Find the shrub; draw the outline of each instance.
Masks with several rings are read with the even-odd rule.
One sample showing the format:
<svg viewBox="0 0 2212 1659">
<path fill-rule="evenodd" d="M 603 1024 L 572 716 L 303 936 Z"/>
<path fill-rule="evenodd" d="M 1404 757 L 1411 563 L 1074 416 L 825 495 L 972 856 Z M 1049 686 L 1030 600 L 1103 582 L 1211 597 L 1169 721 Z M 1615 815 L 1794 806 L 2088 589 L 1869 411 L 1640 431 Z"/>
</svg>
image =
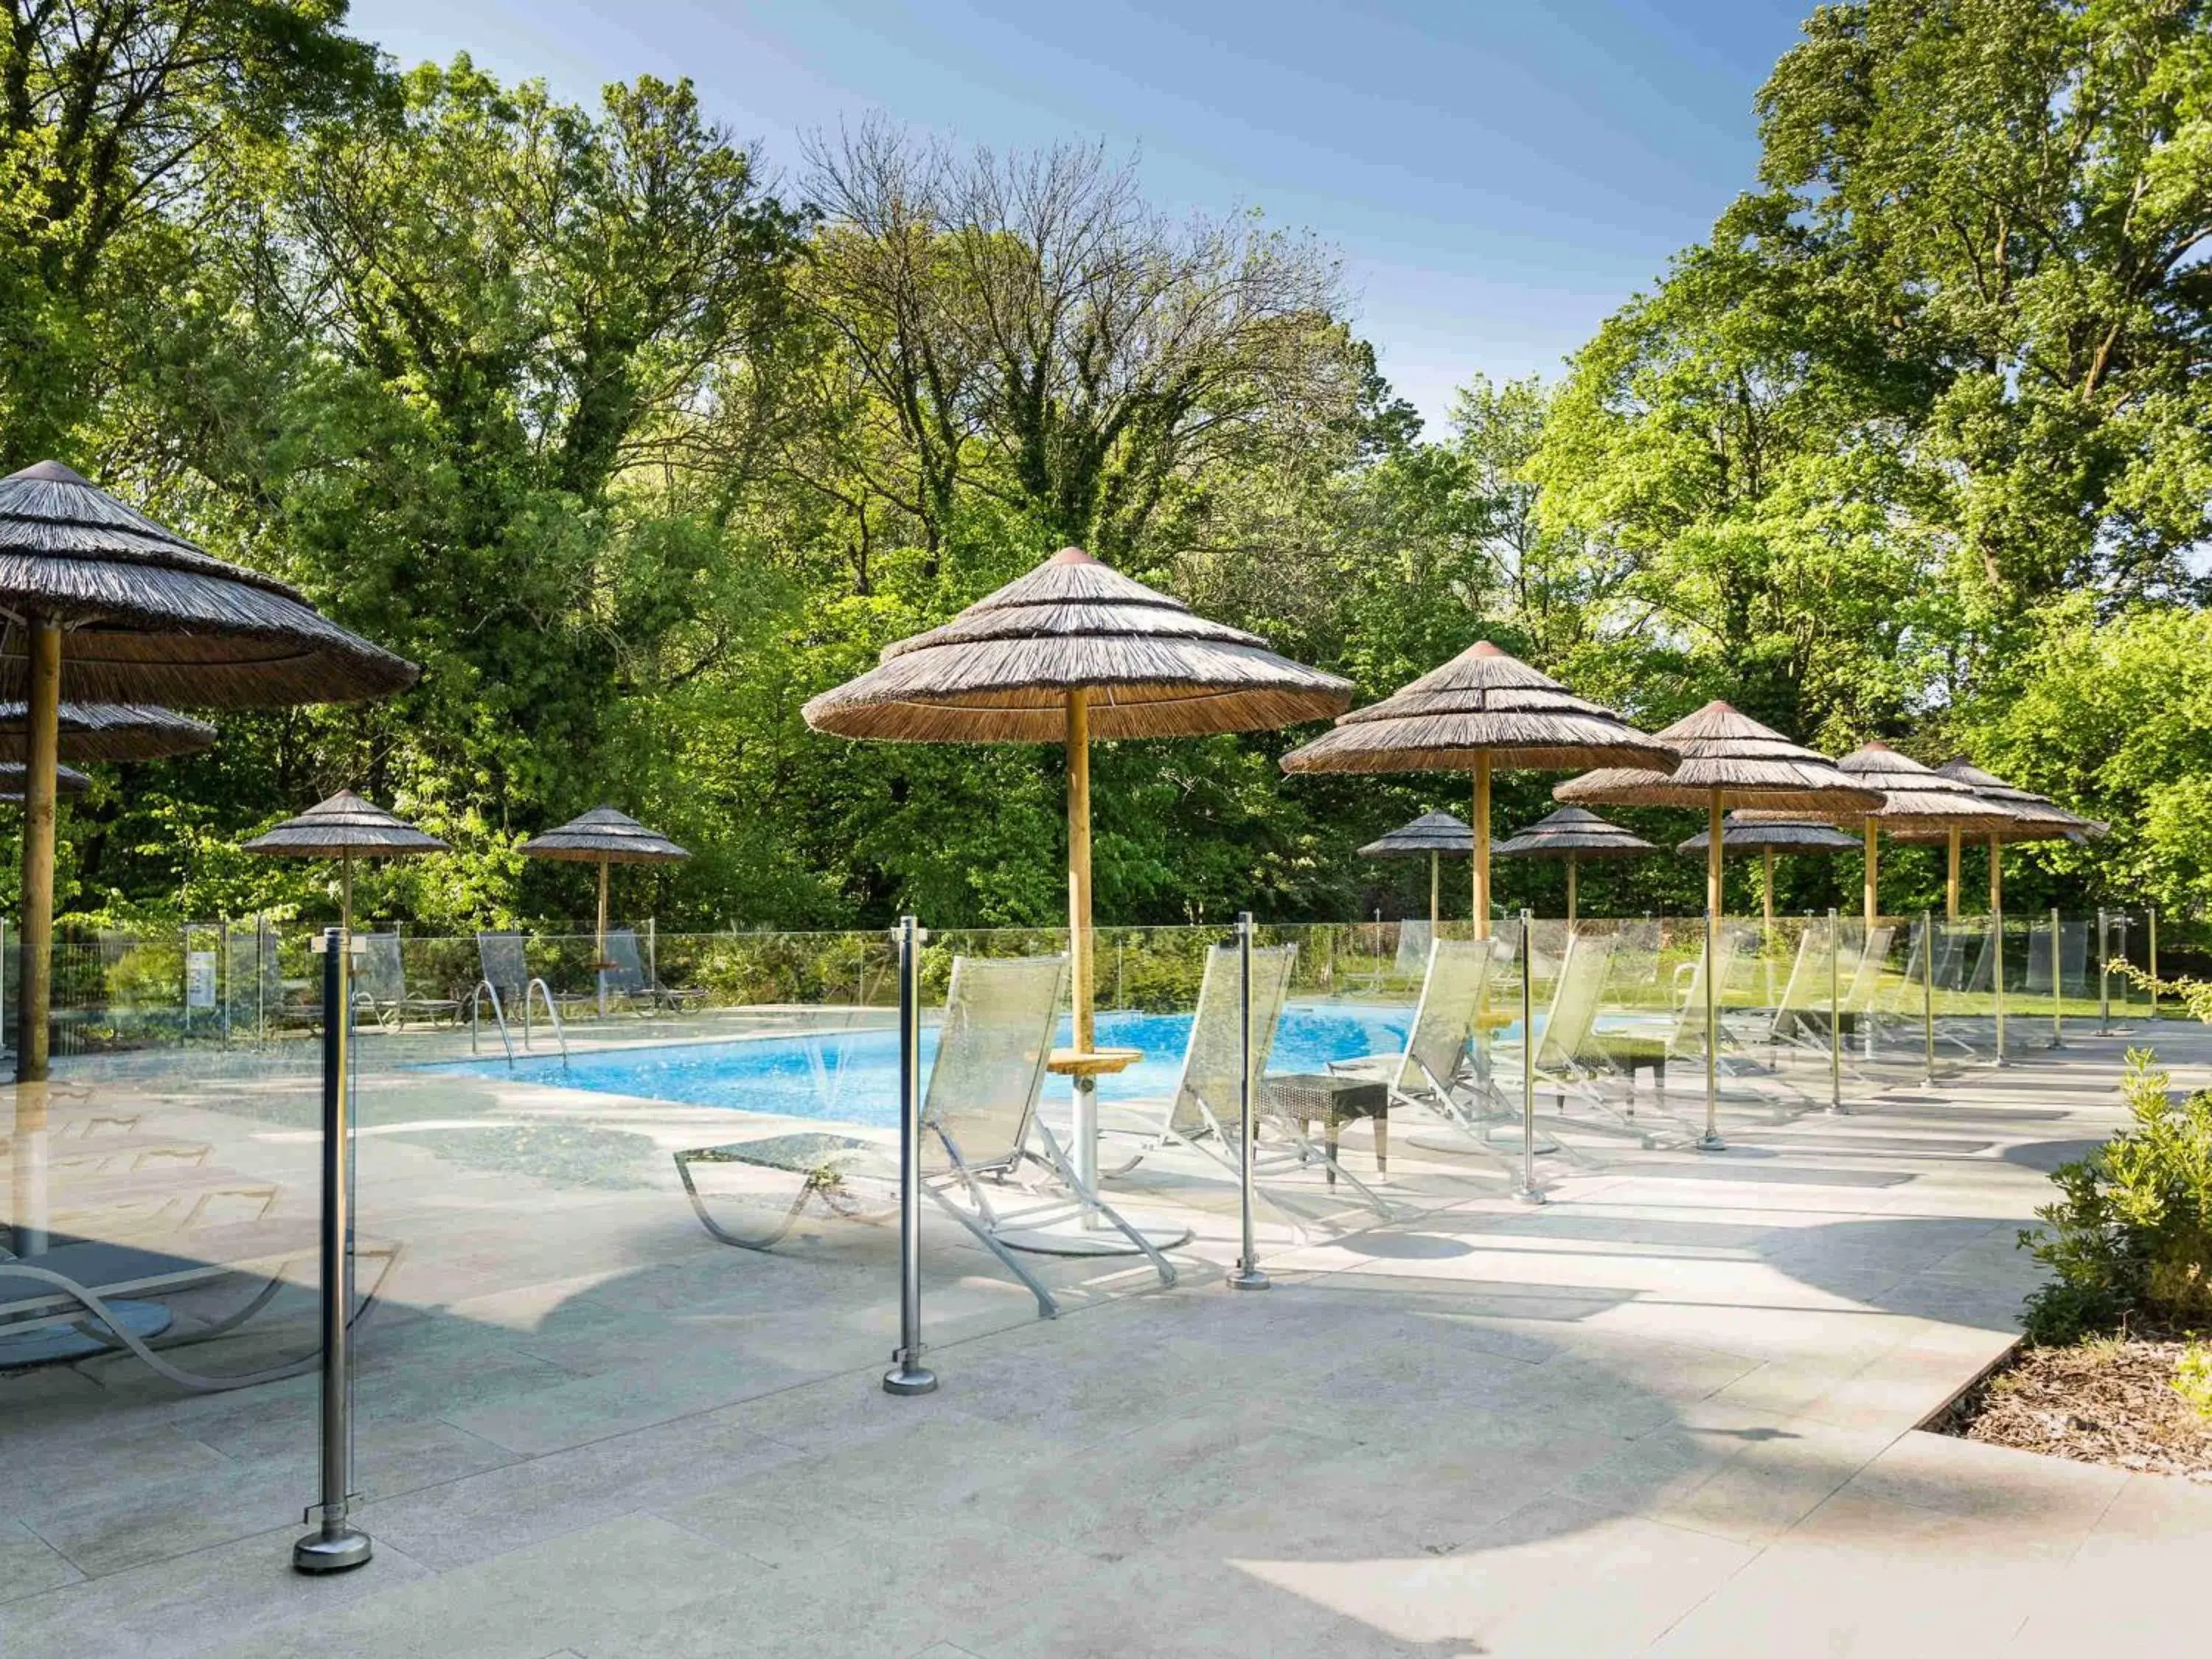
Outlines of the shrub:
<svg viewBox="0 0 2212 1659">
<path fill-rule="evenodd" d="M 2176 1103 L 2167 1076 L 2148 1051 L 2130 1051 L 2124 1091 L 2134 1122 L 2094 1152 L 2053 1171 L 2061 1197 L 2037 1212 L 2045 1228 L 2022 1231 L 2018 1242 L 2053 1272 L 2053 1279 L 2027 1297 L 2025 1325 L 2031 1341 L 2068 1342 L 2137 1316 L 2181 1328 L 2212 1321 L 2212 1091 L 2198 1091 Z"/>
<path fill-rule="evenodd" d="M 2177 1365 L 2172 1384 L 2173 1389 L 2201 1415 L 2212 1419 L 2212 1345 L 2191 1342 Z"/>
</svg>

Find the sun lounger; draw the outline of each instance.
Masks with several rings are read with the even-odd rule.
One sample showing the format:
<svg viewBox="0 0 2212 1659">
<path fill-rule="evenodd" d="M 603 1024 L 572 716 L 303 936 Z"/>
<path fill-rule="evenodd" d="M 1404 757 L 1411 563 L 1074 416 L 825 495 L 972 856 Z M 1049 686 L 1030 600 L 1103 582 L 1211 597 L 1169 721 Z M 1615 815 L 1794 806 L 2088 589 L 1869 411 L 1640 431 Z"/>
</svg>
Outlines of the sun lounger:
<svg viewBox="0 0 2212 1659">
<path fill-rule="evenodd" d="M 380 1027 L 396 1030 L 411 1020 L 453 1024 L 459 1022 L 462 1005 L 459 999 L 410 995 L 406 981 L 401 939 L 396 933 L 360 934 L 362 949 L 354 984 L 357 1006 L 367 1010 Z"/>
<path fill-rule="evenodd" d="M 1413 1017 L 1402 1048 L 1398 1053 L 1330 1062 L 1331 1073 L 1372 1078 L 1385 1084 L 1392 1105 L 1404 1104 L 1430 1112 L 1469 1139 L 1469 1149 L 1496 1157 L 1484 1139 L 1485 1132 L 1500 1115 L 1487 1079 L 1478 1073 L 1474 1038 L 1495 955 L 1488 940 L 1437 941 L 1433 944 Z"/>
<path fill-rule="evenodd" d="M 171 1364 L 154 1350 L 213 1339 L 236 1328 L 267 1304 L 283 1286 L 289 1268 L 319 1259 L 319 1237 L 312 1222 L 266 1222 L 204 1229 L 157 1246 L 135 1243 L 78 1242 L 23 1259 L 0 1254 L 0 1369 L 67 1360 L 112 1350 L 127 1350 L 159 1375 L 195 1391 L 218 1391 L 302 1374 L 318 1363 L 315 1351 L 250 1372 L 219 1376 L 194 1373 Z M 177 1334 L 166 1316 L 147 1317 L 145 1302 L 216 1284 L 233 1277 L 262 1280 L 244 1304 L 228 1314 Z M 382 1263 L 349 1320 L 355 1326 L 366 1317 L 400 1259 L 399 1246 L 357 1237 L 356 1259 Z"/>
<path fill-rule="evenodd" d="M 1115 1126 L 1111 1133 L 1138 1136 L 1138 1148 L 1122 1164 L 1103 1174 L 1109 1179 L 1125 1176 L 1152 1153 L 1172 1143 L 1183 1146 L 1222 1165 L 1233 1177 L 1241 1176 L 1238 949 L 1220 944 L 1209 947 L 1178 1085 L 1174 1095 L 1153 1108 L 1152 1121 L 1136 1129 Z M 1255 1187 L 1318 1165 L 1333 1183 L 1340 1180 L 1382 1216 L 1391 1213 L 1383 1200 L 1307 1134 L 1303 1119 L 1269 1109 L 1265 1074 L 1295 963 L 1296 945 L 1252 949 L 1250 1079 L 1257 1142 L 1265 1130 L 1273 1130 L 1289 1140 L 1288 1147 L 1254 1146 L 1253 1171 Z"/>
<path fill-rule="evenodd" d="M 708 994 L 702 988 L 672 989 L 663 984 L 655 975 L 647 973 L 636 933 L 629 927 L 610 929 L 605 938 L 607 968 L 604 972 L 604 982 L 610 994 L 623 998 L 635 1006 L 642 1003 L 646 1011 L 678 1012 L 703 1003 Z"/>
<path fill-rule="evenodd" d="M 1561 1127 L 1569 1127 L 1569 1102 L 1579 1102 L 1591 1115 L 1573 1116 L 1571 1127 L 1581 1133 L 1626 1136 L 1647 1147 L 1656 1144 L 1650 1129 L 1613 1104 L 1597 1086 L 1600 1079 L 1621 1066 L 1621 1049 L 1599 1042 L 1595 1027 L 1618 940 L 1613 933 L 1579 930 L 1569 935 L 1547 1009 L 1531 1044 L 1528 1032 L 1493 1046 L 1492 1054 L 1501 1073 L 1501 1086 L 1510 1098 L 1516 1086 L 1503 1080 L 1509 1066 L 1517 1081 L 1521 1065 L 1531 1066 L 1537 1088 L 1553 1094 Z"/>
<path fill-rule="evenodd" d="M 1036 1111 L 1064 994 L 1067 959 L 1052 957 L 1012 959 L 956 958 L 922 1110 L 921 1188 L 1030 1290 L 1044 1318 L 1058 1312 L 1056 1299 L 1013 1251 L 1089 1255 L 1081 1230 L 1066 1232 L 1063 1249 L 1054 1250 L 1052 1231 L 1092 1216 L 1150 1259 L 1164 1284 L 1173 1284 L 1176 1271 L 1157 1248 L 1086 1185 Z M 862 1216 L 882 1212 L 854 1194 L 853 1182 L 889 1188 L 893 1206 L 901 1176 L 895 1151 L 880 1140 L 825 1133 L 803 1133 L 677 1152 L 674 1158 L 687 1195 L 703 1225 L 718 1240 L 744 1248 L 766 1249 L 785 1237 L 811 1203 L 833 1214 Z M 764 1231 L 743 1232 L 718 1222 L 694 1180 L 696 1167 L 735 1163 L 798 1175 L 801 1184 L 784 1215 Z M 1030 1200 L 1009 1209 L 1009 1197 Z"/>
</svg>

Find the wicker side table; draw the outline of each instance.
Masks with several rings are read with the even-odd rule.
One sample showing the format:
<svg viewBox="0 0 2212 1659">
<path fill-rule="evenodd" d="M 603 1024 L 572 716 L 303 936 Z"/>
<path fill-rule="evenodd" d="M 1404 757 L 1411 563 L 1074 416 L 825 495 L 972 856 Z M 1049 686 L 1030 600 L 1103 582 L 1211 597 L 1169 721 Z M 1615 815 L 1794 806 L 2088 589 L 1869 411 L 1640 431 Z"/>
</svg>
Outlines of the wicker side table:
<svg viewBox="0 0 2212 1659">
<path fill-rule="evenodd" d="M 1382 1081 L 1336 1074 L 1284 1074 L 1263 1079 L 1258 1104 L 1261 1112 L 1296 1123 L 1304 1134 L 1316 1122 L 1323 1127 L 1326 1149 L 1333 1164 L 1338 1156 L 1340 1125 L 1363 1117 L 1373 1121 L 1376 1173 L 1387 1175 L 1389 1090 Z M 1327 1184 L 1333 1188 L 1336 1183 L 1334 1168 L 1327 1170 Z"/>
</svg>

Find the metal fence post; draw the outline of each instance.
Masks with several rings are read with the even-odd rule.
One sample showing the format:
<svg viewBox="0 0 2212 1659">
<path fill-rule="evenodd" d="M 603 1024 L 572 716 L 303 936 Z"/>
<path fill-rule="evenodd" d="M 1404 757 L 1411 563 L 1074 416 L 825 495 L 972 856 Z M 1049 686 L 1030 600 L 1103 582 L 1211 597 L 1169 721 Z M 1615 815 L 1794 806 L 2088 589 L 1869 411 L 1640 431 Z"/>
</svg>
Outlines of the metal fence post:
<svg viewBox="0 0 2212 1659">
<path fill-rule="evenodd" d="M 1841 1003 L 1839 988 L 1839 914 L 1835 908 L 1829 909 L 1827 921 L 1828 994 L 1831 1030 L 1830 1058 L 1831 1101 L 1826 1109 L 1831 1115 L 1843 1112 L 1841 1095 Z"/>
<path fill-rule="evenodd" d="M 1922 921 L 1922 966 L 1924 1086 L 1932 1088 L 1936 1079 L 1935 1038 L 1933 1016 L 1933 980 L 1936 943 L 1932 911 L 1923 911 Z"/>
<path fill-rule="evenodd" d="M 2154 1021 L 2160 1018 L 2157 936 L 2157 915 L 2154 908 L 2146 907 L 2148 936 L 2149 1018 Z"/>
<path fill-rule="evenodd" d="M 1709 902 L 1706 909 L 1699 976 L 1704 990 L 1704 1049 L 1705 1121 L 1703 1133 L 1694 1144 L 1698 1151 L 1718 1152 L 1727 1149 L 1717 1122 L 1717 1012 L 1714 972 L 1717 957 L 1717 934 L 1720 919 Z M 1525 1060 L 1533 1065 L 1534 1052 L 1523 1047 Z"/>
<path fill-rule="evenodd" d="M 920 962 L 921 933 L 915 915 L 902 915 L 894 931 L 897 956 L 900 1044 L 901 1199 L 900 1248 L 901 1291 L 901 1336 L 893 1366 L 882 1379 L 885 1392 L 909 1397 L 935 1391 L 939 1379 L 922 1364 L 921 1297 L 920 1268 L 921 1169 Z"/>
<path fill-rule="evenodd" d="M 2063 1034 L 2063 923 L 2059 908 L 2054 905 L 2050 913 L 2051 932 L 2051 965 L 2053 1030 L 2051 1046 L 2054 1050 L 2065 1047 Z"/>
<path fill-rule="evenodd" d="M 1259 1268 L 1259 1247 L 1252 1239 L 1252 911 L 1237 911 L 1237 1223 L 1243 1248 L 1229 1278 L 1231 1290 L 1267 1290 L 1267 1276 Z"/>
<path fill-rule="evenodd" d="M 1993 908 L 1990 918 L 1992 937 L 1990 941 L 1991 986 L 1993 998 L 1995 1054 L 1993 1063 L 1997 1067 L 2008 1066 L 2005 1036 L 2003 919 L 2001 910 Z"/>
<path fill-rule="evenodd" d="M 1228 1276 L 1228 1283 L 1237 1290 L 1268 1289 L 1271 1281 L 1257 1264 L 1255 1231 L 1253 1170 L 1254 1149 L 1251 983 L 1252 916 L 1249 911 L 1239 913 L 1237 923 L 1239 968 L 1239 1188 L 1241 1254 L 1236 1267 Z"/>
<path fill-rule="evenodd" d="M 2107 912 L 2100 906 L 2097 913 L 2097 927 L 2100 980 L 2100 1020 L 2098 1035 L 2110 1036 L 2109 957 L 2109 938 Z"/>
<path fill-rule="evenodd" d="M 901 915 L 890 935 L 898 944 L 898 1352 L 891 1355 L 891 1370 L 882 1374 L 884 1394 L 934 1394 L 939 1378 L 922 1361 L 922 933 L 909 915 Z"/>
<path fill-rule="evenodd" d="M 316 947 L 323 954 L 322 1183 L 320 1228 L 321 1317 L 319 1502 L 306 1510 L 302 1521 L 318 1529 L 294 1544 L 291 1564 L 301 1572 L 317 1574 L 350 1570 L 368 1562 L 374 1549 L 368 1534 L 352 1525 L 352 1368 L 349 1334 L 354 1296 L 352 1141 L 353 1126 L 349 1069 L 351 1016 L 348 938 L 341 929 L 331 927 L 322 933 Z"/>
<path fill-rule="evenodd" d="M 1527 1204 L 1543 1204 L 1548 1200 L 1535 1180 L 1534 1164 L 1535 1037 L 1533 1030 L 1533 953 L 1532 913 L 1525 908 L 1521 914 L 1521 1026 L 1522 1047 L 1522 1167 L 1521 1185 L 1512 1196 Z"/>
</svg>

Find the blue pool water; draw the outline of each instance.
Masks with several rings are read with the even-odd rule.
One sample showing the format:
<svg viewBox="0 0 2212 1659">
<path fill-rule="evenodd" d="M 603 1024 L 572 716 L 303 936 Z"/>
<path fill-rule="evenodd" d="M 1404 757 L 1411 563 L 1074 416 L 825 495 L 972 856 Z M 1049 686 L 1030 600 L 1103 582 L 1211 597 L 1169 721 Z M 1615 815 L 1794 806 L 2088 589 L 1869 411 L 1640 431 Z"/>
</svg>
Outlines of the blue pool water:
<svg viewBox="0 0 2212 1659">
<path fill-rule="evenodd" d="M 557 1057 L 474 1060 L 429 1068 L 632 1096 L 877 1127 L 896 1123 L 896 1032 L 888 1028 L 801 1036 L 631 1048 L 576 1054 L 564 1066 Z M 1401 1050 L 1413 1012 L 1407 1007 L 1293 1004 L 1285 1008 L 1278 1027 L 1268 1070 L 1275 1073 L 1322 1071 L 1328 1062 Z M 1193 1016 L 1104 1012 L 1096 1018 L 1098 1047 L 1140 1048 L 1146 1057 L 1124 1073 L 1099 1079 L 1100 1101 L 1160 1099 L 1176 1087 Z M 924 1079 L 934 1056 L 938 1034 L 926 1027 L 921 1042 Z M 1058 1079 L 1048 1079 L 1048 1091 L 1066 1089 Z M 1070 1041 L 1065 1020 L 1058 1042 Z"/>
</svg>

